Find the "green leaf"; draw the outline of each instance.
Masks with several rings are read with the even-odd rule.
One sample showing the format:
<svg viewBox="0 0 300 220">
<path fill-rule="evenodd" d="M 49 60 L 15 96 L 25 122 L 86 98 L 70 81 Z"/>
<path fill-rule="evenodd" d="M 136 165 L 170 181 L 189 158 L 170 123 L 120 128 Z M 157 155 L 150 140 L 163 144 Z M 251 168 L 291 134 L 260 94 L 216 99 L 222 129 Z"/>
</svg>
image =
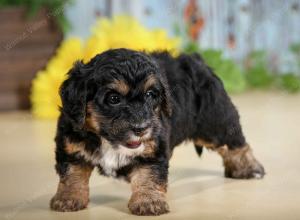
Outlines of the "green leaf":
<svg viewBox="0 0 300 220">
<path fill-rule="evenodd" d="M 209 49 L 210 50 L 205 50 L 201 53 L 204 59 L 209 66 L 212 67 L 217 76 L 219 76 L 222 81 L 224 84 L 225 90 L 231 93 L 238 93 L 244 91 L 246 88 L 246 81 L 244 76 L 239 66 L 232 60 L 223 58 L 223 56 L 222 51 Z"/>
<path fill-rule="evenodd" d="M 191 41 L 189 41 L 184 47 L 183 51 L 188 54 L 194 53 L 198 53 L 200 49 L 199 48 L 198 43 Z"/>
<path fill-rule="evenodd" d="M 297 76 L 291 73 L 287 73 L 289 74 L 285 74 L 281 76 L 280 77 L 280 84 L 282 88 L 291 93 L 295 93 L 300 91 L 300 77 Z"/>
<path fill-rule="evenodd" d="M 246 79 L 250 87 L 257 88 L 267 88 L 271 86 L 274 81 L 274 79 L 273 75 L 269 72 L 268 68 L 266 55 L 265 51 L 254 51 L 248 56 L 247 61 L 249 64 L 248 69 L 247 67 L 245 71 L 246 75 Z"/>
</svg>

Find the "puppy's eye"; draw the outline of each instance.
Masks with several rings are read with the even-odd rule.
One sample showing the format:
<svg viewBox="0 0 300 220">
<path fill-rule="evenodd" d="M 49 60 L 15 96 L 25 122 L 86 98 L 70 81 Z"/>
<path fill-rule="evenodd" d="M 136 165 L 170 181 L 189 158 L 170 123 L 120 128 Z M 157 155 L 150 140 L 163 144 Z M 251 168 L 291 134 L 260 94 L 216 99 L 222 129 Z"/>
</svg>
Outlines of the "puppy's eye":
<svg viewBox="0 0 300 220">
<path fill-rule="evenodd" d="M 145 93 L 145 97 L 148 98 L 156 98 L 157 95 L 155 91 L 153 90 L 149 90 Z"/>
<path fill-rule="evenodd" d="M 121 101 L 121 96 L 119 94 L 113 93 L 111 94 L 109 94 L 106 99 L 108 103 L 108 104 L 112 105 L 116 105 L 120 103 Z"/>
</svg>

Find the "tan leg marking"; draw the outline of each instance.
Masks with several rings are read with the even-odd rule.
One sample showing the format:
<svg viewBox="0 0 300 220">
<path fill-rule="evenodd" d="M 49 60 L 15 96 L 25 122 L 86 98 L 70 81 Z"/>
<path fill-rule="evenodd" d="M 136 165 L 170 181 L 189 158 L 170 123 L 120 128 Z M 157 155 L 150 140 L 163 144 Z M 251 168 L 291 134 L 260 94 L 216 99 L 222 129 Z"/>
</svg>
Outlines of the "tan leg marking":
<svg viewBox="0 0 300 220">
<path fill-rule="evenodd" d="M 80 152 L 83 152 L 84 150 L 84 144 L 82 143 L 72 143 L 68 141 L 70 140 L 66 140 L 65 143 L 65 152 L 68 154 L 72 154 Z"/>
<path fill-rule="evenodd" d="M 64 212 L 71 211 L 77 211 L 86 208 L 88 204 L 89 200 L 89 180 L 91 173 L 93 169 L 91 166 L 83 165 L 70 165 L 66 175 L 60 178 L 60 180 L 57 191 L 55 195 L 50 202 L 50 206 L 52 210 Z"/>
<path fill-rule="evenodd" d="M 158 184 L 154 176 L 149 168 L 138 168 L 132 172 L 129 177 L 131 183 L 132 191 L 132 195 L 128 203 L 128 207 L 131 213 L 137 215 L 160 215 L 169 212 L 169 208 L 166 201 L 166 197 L 167 183 Z"/>
<path fill-rule="evenodd" d="M 209 149 L 213 149 L 217 146 L 214 144 L 209 142 L 202 139 L 198 139 L 194 140 L 194 142 L 195 146 L 201 146 L 205 147 Z"/>
<path fill-rule="evenodd" d="M 265 172 L 263 166 L 257 161 L 252 152 L 251 148 L 247 145 L 243 147 L 232 150 L 229 150 L 227 146 L 226 145 L 217 149 L 217 152 L 222 156 L 225 169 L 225 175 L 226 177 L 235 178 L 245 179 L 254 178 L 261 178 L 264 176 Z"/>
<path fill-rule="evenodd" d="M 265 174 L 263 166 L 257 161 L 252 152 L 251 148 L 247 145 L 237 148 L 233 150 L 230 150 L 227 145 L 221 146 L 217 146 L 216 144 L 210 143 L 204 140 L 200 139 L 194 140 L 195 146 L 203 146 L 209 149 L 213 150 L 217 152 L 222 156 L 225 169 L 225 176 L 231 178 L 247 179 L 250 178 L 262 178 Z"/>
</svg>

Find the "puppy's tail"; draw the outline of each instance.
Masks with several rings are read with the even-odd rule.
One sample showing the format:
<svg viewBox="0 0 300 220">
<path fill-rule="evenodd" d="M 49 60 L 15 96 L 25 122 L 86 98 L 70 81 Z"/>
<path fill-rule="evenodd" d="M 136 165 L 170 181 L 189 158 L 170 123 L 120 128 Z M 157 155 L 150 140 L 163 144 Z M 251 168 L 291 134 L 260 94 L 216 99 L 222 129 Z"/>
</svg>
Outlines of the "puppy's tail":
<svg viewBox="0 0 300 220">
<path fill-rule="evenodd" d="M 203 146 L 201 146 L 195 145 L 195 149 L 199 157 L 202 155 L 203 151 Z"/>
</svg>

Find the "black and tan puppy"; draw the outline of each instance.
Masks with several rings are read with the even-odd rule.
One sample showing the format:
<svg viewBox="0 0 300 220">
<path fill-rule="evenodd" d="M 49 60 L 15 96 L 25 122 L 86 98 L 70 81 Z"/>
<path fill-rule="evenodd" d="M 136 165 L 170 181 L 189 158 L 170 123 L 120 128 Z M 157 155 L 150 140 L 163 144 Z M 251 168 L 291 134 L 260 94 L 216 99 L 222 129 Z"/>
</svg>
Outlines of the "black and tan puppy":
<svg viewBox="0 0 300 220">
<path fill-rule="evenodd" d="M 89 200 L 89 178 L 95 166 L 101 174 L 124 179 L 130 183 L 132 188 L 132 194 L 128 206 L 131 213 L 138 215 L 160 215 L 169 211 L 166 196 L 168 176 L 168 164 L 174 147 L 185 140 L 193 141 L 198 153 L 202 152 L 202 147 L 206 147 L 216 151 L 223 157 L 226 177 L 246 179 L 251 178 L 262 178 L 264 174 L 264 168 L 254 157 L 249 146 L 246 142 L 240 125 L 238 113 L 224 89 L 221 81 L 204 62 L 198 55 L 181 55 L 175 59 L 167 53 L 159 53 L 147 54 L 126 49 L 116 49 L 107 51 L 93 58 L 89 63 L 85 64 L 78 62 L 69 73 L 69 77 L 61 87 L 60 93 L 62 100 L 61 116 L 58 121 L 56 141 L 56 169 L 60 179 L 57 192 L 50 202 L 51 209 L 59 211 L 77 211 L 87 207 Z"/>
</svg>

